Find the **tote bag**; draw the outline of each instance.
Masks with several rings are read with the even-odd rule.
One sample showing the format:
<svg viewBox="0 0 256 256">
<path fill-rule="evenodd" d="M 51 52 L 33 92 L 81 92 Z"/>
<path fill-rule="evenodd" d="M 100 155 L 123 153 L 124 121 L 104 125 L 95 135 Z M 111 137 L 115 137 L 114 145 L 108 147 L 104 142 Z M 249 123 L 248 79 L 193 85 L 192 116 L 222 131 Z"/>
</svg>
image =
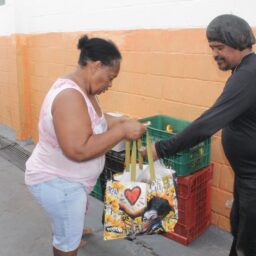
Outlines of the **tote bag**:
<svg viewBox="0 0 256 256">
<path fill-rule="evenodd" d="M 126 169 L 122 175 L 114 176 L 112 180 L 108 180 L 106 186 L 104 206 L 104 239 L 109 240 L 123 238 L 135 239 L 137 235 L 141 235 L 159 233 L 173 231 L 178 217 L 177 202 L 175 186 L 172 171 L 158 164 L 154 164 L 152 156 L 151 143 L 148 133 L 146 139 L 148 158 L 148 165 L 142 165 L 142 159 L 139 155 L 139 164 L 136 163 L 136 156 L 141 154 L 137 152 L 137 141 L 132 141 L 132 154 L 130 158 L 130 150 L 128 144 L 131 144 L 126 142 Z M 145 177 L 140 181 L 136 180 L 140 177 Z M 131 164 L 127 164 L 131 160 Z M 138 142 L 139 146 L 141 142 Z"/>
</svg>

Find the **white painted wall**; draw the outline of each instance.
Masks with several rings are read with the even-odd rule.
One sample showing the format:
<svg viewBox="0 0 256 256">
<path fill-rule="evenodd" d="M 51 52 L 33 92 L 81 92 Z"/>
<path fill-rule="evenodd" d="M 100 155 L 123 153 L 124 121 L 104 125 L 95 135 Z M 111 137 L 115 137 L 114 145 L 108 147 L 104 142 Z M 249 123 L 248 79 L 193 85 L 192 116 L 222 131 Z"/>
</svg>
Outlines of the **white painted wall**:
<svg viewBox="0 0 256 256">
<path fill-rule="evenodd" d="M 9 1 L 7 0 L 7 2 L 5 5 L 1 5 L 0 8 L 0 35 L 6 35 L 15 33 L 16 29 L 15 30 L 14 17 L 14 5 L 13 1 L 15 0 L 11 0 Z"/>
<path fill-rule="evenodd" d="M 230 13 L 238 15 L 247 20 L 251 26 L 256 26 L 256 17 L 255 13 L 256 7 L 256 0 L 156 0 L 92 0 L 94 1 L 85 0 L 6 0 L 7 5 L 0 7 L 0 34 L 23 33 L 63 32 L 74 31 L 116 30 L 160 28 L 185 28 L 206 27 L 209 22 L 217 15 L 225 13 Z"/>
</svg>

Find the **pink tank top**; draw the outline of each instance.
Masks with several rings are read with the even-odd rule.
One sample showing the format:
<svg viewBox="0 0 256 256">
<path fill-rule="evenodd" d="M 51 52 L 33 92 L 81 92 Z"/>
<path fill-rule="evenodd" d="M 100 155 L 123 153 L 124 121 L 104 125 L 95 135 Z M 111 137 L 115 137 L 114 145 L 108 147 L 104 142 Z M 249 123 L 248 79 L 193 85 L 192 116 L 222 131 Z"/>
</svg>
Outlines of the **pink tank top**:
<svg viewBox="0 0 256 256">
<path fill-rule="evenodd" d="M 83 162 L 78 162 L 71 160 L 64 155 L 58 143 L 54 128 L 51 110 L 53 101 L 58 94 L 65 89 L 70 88 L 77 90 L 83 95 L 88 108 L 88 112 L 91 120 L 93 133 L 98 134 L 105 132 L 107 129 L 107 123 L 103 115 L 99 118 L 92 104 L 88 98 L 78 85 L 71 80 L 67 79 L 58 79 L 51 88 L 45 98 L 41 110 L 39 120 L 39 140 L 32 154 L 26 163 L 25 182 L 28 185 L 32 185 L 48 181 L 57 177 L 65 179 L 70 181 L 82 183 L 86 188 L 87 192 L 90 193 L 96 183 L 98 178 L 104 167 L 105 161 L 105 155 Z"/>
</svg>

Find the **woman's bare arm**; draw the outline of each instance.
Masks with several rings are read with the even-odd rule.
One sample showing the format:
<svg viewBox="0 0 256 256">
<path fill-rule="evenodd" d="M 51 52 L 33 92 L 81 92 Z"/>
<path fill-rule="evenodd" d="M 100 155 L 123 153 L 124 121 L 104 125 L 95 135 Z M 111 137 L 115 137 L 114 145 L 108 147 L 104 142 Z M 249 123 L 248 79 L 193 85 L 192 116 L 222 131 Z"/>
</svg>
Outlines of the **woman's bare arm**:
<svg viewBox="0 0 256 256">
<path fill-rule="evenodd" d="M 88 113 L 87 106 L 81 93 L 73 89 L 66 89 L 56 96 L 52 108 L 53 122 L 58 141 L 65 155 L 71 159 L 77 161 L 82 161 L 94 158 L 105 153 L 121 140 L 125 138 L 128 139 L 137 139 L 142 135 L 145 130 L 144 126 L 134 120 L 130 120 L 118 123 L 112 127 L 105 133 L 94 135 L 91 126 L 91 121 Z"/>
</svg>

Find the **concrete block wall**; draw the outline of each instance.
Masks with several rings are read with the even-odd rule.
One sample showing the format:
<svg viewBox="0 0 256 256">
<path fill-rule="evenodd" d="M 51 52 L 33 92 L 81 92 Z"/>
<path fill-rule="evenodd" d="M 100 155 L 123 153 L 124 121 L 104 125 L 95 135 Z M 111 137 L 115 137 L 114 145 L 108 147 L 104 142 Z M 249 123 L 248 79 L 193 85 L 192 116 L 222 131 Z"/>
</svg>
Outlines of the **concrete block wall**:
<svg viewBox="0 0 256 256">
<path fill-rule="evenodd" d="M 0 40 L 0 90 L 1 99 L 0 100 L 0 117 L 2 122 L 14 128 L 18 131 L 20 130 L 20 126 L 19 103 L 19 96 L 17 70 L 17 57 L 16 38 L 14 35 L 9 37 L 1 37 Z"/>
<path fill-rule="evenodd" d="M 111 39 L 116 43 L 122 52 L 123 58 L 120 74 L 115 80 L 112 88 L 99 98 L 104 111 L 118 111 L 139 118 L 157 114 L 164 114 L 191 121 L 212 105 L 220 93 L 229 74 L 218 70 L 213 60 L 205 38 L 205 29 L 183 29 L 179 30 L 142 30 L 99 32 L 88 32 L 89 36 L 98 36 Z M 29 35 L 5 37 L 0 37 L 0 48 L 6 58 L 1 59 L 0 70 L 2 75 L 0 81 L 1 86 L 0 95 L 1 101 L 0 122 L 9 125 L 17 131 L 17 139 L 23 139 L 31 135 L 36 142 L 38 138 L 38 117 L 42 101 L 49 88 L 55 79 L 69 71 L 76 65 L 79 53 L 76 49 L 77 40 L 84 33 L 78 32 L 76 33 L 50 33 L 35 35 Z M 232 189 L 233 175 L 222 149 L 220 142 L 220 132 L 212 137 L 212 160 L 215 164 L 212 188 L 213 195 L 212 200 L 212 223 L 217 225 L 224 229 L 229 231 L 229 202 L 232 198 Z M 8 68 L 4 65 L 5 62 L 12 63 Z M 192 42 L 197 38 L 197 43 Z"/>
</svg>

